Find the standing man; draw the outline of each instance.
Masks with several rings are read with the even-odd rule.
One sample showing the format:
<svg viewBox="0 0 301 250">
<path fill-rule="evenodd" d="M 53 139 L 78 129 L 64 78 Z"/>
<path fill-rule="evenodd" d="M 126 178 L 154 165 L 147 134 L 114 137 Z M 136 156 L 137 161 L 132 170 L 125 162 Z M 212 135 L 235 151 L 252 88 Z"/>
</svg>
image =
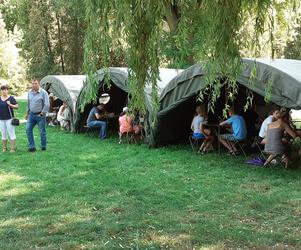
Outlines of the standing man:
<svg viewBox="0 0 301 250">
<path fill-rule="evenodd" d="M 46 113 L 48 112 L 50 104 L 49 103 L 49 98 L 48 94 L 45 90 L 40 87 L 39 81 L 35 79 L 31 84 L 31 89 L 28 93 L 28 108 L 26 118 L 27 119 L 26 130 L 29 146 L 29 152 L 35 152 L 36 150 L 35 144 L 34 140 L 33 129 L 37 124 L 39 129 L 41 140 L 41 149 L 42 151 L 46 150 Z"/>
</svg>

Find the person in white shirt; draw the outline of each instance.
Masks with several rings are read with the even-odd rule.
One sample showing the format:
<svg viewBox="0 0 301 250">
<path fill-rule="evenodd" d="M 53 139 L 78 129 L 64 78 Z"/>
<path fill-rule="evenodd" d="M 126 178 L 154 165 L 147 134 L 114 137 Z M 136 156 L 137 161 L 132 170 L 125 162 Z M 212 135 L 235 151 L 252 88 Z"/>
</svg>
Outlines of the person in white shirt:
<svg viewBox="0 0 301 250">
<path fill-rule="evenodd" d="M 211 134 L 211 133 L 210 129 L 204 128 L 207 123 L 207 116 L 205 107 L 204 105 L 202 106 L 198 106 L 196 107 L 196 111 L 197 115 L 193 118 L 191 125 L 191 130 L 193 131 L 192 138 L 193 138 L 197 140 L 204 139 L 204 141 L 199 150 L 200 153 L 206 153 L 211 146 L 214 138 Z"/>
<path fill-rule="evenodd" d="M 278 116 L 279 116 L 280 111 L 279 108 L 274 108 L 271 113 L 263 122 L 260 129 L 259 134 L 259 142 L 262 143 L 263 143 L 263 139 L 266 138 L 267 131 L 268 125 L 274 121 L 276 121 Z"/>
<path fill-rule="evenodd" d="M 69 110 L 67 102 L 65 101 L 61 107 L 59 109 L 57 116 L 57 120 L 60 124 L 62 130 L 66 129 L 67 130 L 71 129 L 70 128 L 70 123 Z"/>
</svg>

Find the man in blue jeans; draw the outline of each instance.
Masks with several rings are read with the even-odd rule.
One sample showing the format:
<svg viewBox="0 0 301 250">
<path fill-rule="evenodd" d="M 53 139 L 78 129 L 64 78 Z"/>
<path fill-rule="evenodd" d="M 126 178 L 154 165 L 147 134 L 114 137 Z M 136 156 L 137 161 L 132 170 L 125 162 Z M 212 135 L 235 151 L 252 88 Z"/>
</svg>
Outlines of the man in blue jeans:
<svg viewBox="0 0 301 250">
<path fill-rule="evenodd" d="M 107 117 L 107 113 L 104 107 L 104 104 L 100 104 L 97 106 L 92 108 L 89 114 L 87 121 L 87 126 L 91 128 L 100 128 L 99 134 L 99 138 L 101 139 L 105 139 L 107 135 L 107 122 L 102 120 Z"/>
<path fill-rule="evenodd" d="M 31 86 L 32 89 L 28 92 L 28 106 L 26 118 L 27 119 L 26 128 L 26 132 L 28 140 L 29 146 L 29 152 L 35 152 L 36 150 L 33 132 L 33 129 L 37 124 L 39 129 L 41 140 L 41 149 L 42 151 L 46 150 L 46 145 L 47 141 L 46 136 L 46 113 L 48 112 L 50 104 L 49 103 L 49 98 L 48 94 L 45 90 L 41 88 L 38 80 L 33 80 Z"/>
</svg>

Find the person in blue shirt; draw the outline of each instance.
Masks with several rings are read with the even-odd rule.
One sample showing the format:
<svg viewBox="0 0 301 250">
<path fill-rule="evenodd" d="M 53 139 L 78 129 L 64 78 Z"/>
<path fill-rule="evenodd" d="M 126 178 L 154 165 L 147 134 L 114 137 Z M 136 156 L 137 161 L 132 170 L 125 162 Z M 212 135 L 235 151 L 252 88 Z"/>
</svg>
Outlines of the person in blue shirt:
<svg viewBox="0 0 301 250">
<path fill-rule="evenodd" d="M 228 149 L 230 154 L 237 154 L 237 149 L 235 146 L 235 142 L 245 140 L 247 137 L 247 130 L 245 121 L 243 117 L 236 114 L 235 113 L 233 108 L 230 108 L 228 112 L 230 118 L 225 121 L 222 122 L 218 125 L 223 126 L 231 126 L 232 130 L 232 133 L 220 135 L 219 139 L 222 144 Z"/>
</svg>

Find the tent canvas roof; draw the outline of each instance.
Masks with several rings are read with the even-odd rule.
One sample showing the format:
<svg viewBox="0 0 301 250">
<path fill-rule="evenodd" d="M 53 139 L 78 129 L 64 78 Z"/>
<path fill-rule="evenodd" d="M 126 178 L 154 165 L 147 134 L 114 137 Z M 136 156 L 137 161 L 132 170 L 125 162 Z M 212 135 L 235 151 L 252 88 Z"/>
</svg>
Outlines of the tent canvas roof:
<svg viewBox="0 0 301 250">
<path fill-rule="evenodd" d="M 41 80 L 41 87 L 58 97 L 60 100 L 65 101 L 67 102 L 69 107 L 71 111 L 71 131 L 74 131 L 74 118 L 76 102 L 78 98 L 80 92 L 86 79 L 86 75 L 48 75 Z"/>
<path fill-rule="evenodd" d="M 301 109 L 301 61 L 296 60 L 280 59 L 273 60 L 265 59 L 243 59 L 243 69 L 237 80 L 238 83 L 252 90 L 262 96 L 266 96 L 266 88 L 270 85 L 270 101 L 275 103 L 281 106 L 293 109 Z M 171 111 L 190 98 L 196 95 L 199 91 L 205 87 L 205 73 L 200 65 L 194 65 L 180 73 L 169 82 L 162 92 L 159 98 L 159 102 L 160 106 L 157 114 L 152 114 L 152 117 L 157 116 L 157 121 L 155 125 L 152 129 L 152 134 L 149 142 L 154 145 L 158 144 L 163 139 L 159 138 L 163 135 L 165 136 L 164 140 L 172 140 L 173 135 L 168 131 L 161 131 L 158 135 L 158 131 L 163 129 L 159 126 L 167 127 L 167 125 L 161 123 L 161 118 L 165 116 Z M 253 78 L 254 68 L 256 73 Z"/>
<path fill-rule="evenodd" d="M 56 96 L 63 101 L 67 101 L 73 112 L 74 112 L 75 104 L 81 89 L 86 79 L 86 75 L 48 75 L 41 80 L 41 86 L 48 91 L 52 93 Z"/>
</svg>

